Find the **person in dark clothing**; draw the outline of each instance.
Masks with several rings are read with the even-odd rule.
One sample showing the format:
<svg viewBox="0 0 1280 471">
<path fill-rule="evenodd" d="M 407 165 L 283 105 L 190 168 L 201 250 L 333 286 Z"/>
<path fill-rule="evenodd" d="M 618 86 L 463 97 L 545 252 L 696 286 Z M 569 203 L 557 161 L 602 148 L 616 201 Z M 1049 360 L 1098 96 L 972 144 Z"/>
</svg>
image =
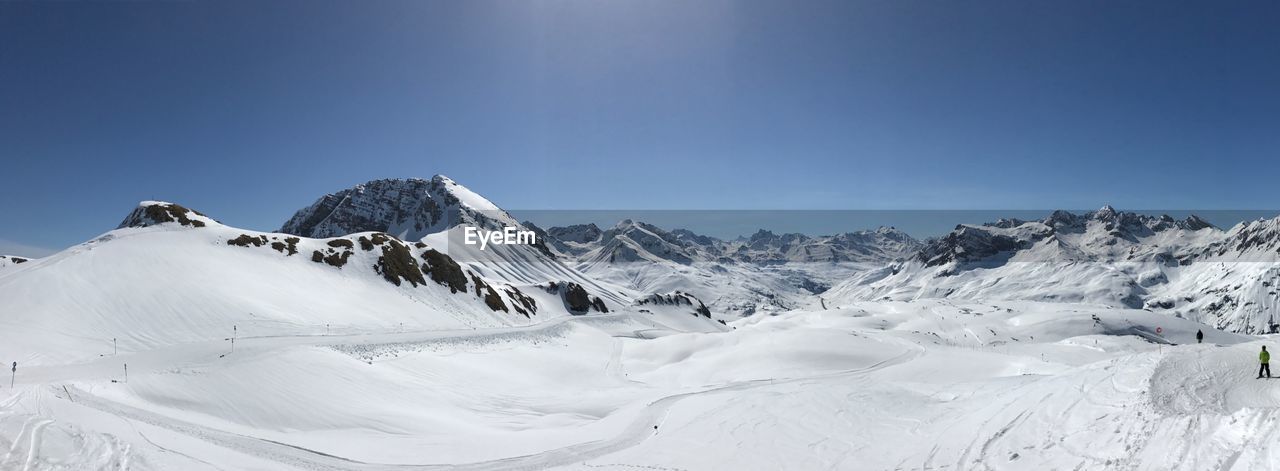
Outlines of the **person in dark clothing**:
<svg viewBox="0 0 1280 471">
<path fill-rule="evenodd" d="M 1198 330 L 1196 335 L 1197 343 L 1202 343 L 1204 335 L 1202 331 L 1203 330 Z"/>
<path fill-rule="evenodd" d="M 1265 370 L 1266 377 L 1269 378 L 1271 377 L 1271 373 L 1269 367 L 1269 360 L 1270 356 L 1265 346 L 1263 346 L 1261 351 L 1259 355 L 1260 362 L 1261 364 L 1258 378 L 1263 378 L 1263 373 Z"/>
</svg>

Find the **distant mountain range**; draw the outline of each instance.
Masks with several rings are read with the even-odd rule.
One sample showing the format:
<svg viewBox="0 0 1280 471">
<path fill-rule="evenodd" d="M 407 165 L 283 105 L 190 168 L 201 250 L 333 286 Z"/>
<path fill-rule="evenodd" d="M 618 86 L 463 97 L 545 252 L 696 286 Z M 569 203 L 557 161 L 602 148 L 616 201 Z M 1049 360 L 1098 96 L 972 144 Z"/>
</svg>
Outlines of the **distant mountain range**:
<svg viewBox="0 0 1280 471">
<path fill-rule="evenodd" d="M 442 175 L 430 179 L 379 179 L 323 196 L 294 214 L 276 233 L 239 230 L 175 203 L 144 202 L 126 217 L 117 230 L 42 260 L 0 256 L 0 296 L 60 277 L 87 280 L 65 302 L 88 303 L 75 297 L 128 298 L 139 290 L 169 292 L 120 307 L 145 312 L 206 299 L 219 280 L 244 279 L 271 289 L 219 294 L 223 300 L 208 300 L 206 323 L 230 312 L 290 317 L 294 309 L 311 309 L 317 291 L 341 300 L 317 310 L 330 319 L 374 303 L 402 317 L 409 308 L 448 314 L 435 321 L 465 325 L 527 323 L 539 315 L 567 315 L 661 306 L 710 320 L 867 300 L 945 298 L 979 301 L 1000 299 L 1075 302 L 1146 309 L 1209 323 L 1225 330 L 1254 333 L 1272 329 L 1280 270 L 1280 218 L 1243 223 L 1224 231 L 1195 216 L 1180 220 L 1118 211 L 1108 206 L 1085 214 L 1056 211 L 1039 220 L 1003 219 L 983 224 L 962 224 L 944 236 L 919 241 L 892 227 L 822 236 L 767 231 L 727 240 L 626 219 L 607 229 L 590 224 L 543 228 L 517 220 L 493 203 Z M 488 228 L 523 227 L 540 235 L 535 246 L 502 246 L 483 251 L 455 242 L 463 225 Z M 61 309 L 56 301 L 23 307 L 37 313 Z M 88 326 L 115 313 L 91 310 Z M 129 284 L 89 282 L 111 278 L 129 280 Z"/>
<path fill-rule="evenodd" d="M 1003 220 L 981 225 L 961 225 L 947 235 L 928 241 L 912 259 L 858 274 L 823 294 L 833 300 L 952 298 L 971 300 L 997 300 L 1014 299 L 1092 303 L 1120 307 L 1145 308 L 1209 323 L 1221 329 L 1254 334 L 1272 329 L 1278 297 L 1275 286 L 1280 280 L 1280 218 L 1243 223 L 1224 231 L 1195 216 L 1180 220 L 1121 212 L 1108 206 L 1083 215 L 1058 211 L 1039 221 Z"/>
</svg>

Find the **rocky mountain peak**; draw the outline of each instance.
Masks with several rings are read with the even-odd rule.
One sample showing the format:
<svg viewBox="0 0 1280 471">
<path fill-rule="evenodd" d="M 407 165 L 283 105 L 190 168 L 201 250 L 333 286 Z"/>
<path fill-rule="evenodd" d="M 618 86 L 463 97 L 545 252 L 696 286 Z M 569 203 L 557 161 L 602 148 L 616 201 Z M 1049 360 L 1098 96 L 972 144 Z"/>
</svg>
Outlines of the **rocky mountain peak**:
<svg viewBox="0 0 1280 471">
<path fill-rule="evenodd" d="M 759 229 L 756 233 L 752 234 L 748 239 L 749 242 L 753 243 L 761 241 L 767 241 L 772 240 L 778 237 L 771 231 L 763 229 Z"/>
<path fill-rule="evenodd" d="M 1119 213 L 1110 205 L 1105 205 L 1097 211 L 1090 213 L 1090 217 L 1097 220 L 1108 221 L 1115 220 Z"/>
<path fill-rule="evenodd" d="M 429 179 L 412 178 L 374 180 L 322 196 L 311 205 L 299 210 L 280 228 L 279 232 L 318 238 L 336 237 L 354 233 L 374 231 L 388 233 L 407 240 L 417 240 L 429 234 L 445 230 L 460 224 L 473 224 L 485 227 L 519 224 L 491 202 L 443 175 L 437 175 Z"/>
<path fill-rule="evenodd" d="M 599 240 L 603 231 L 598 226 L 592 223 L 559 227 L 552 227 L 547 230 L 548 235 L 560 241 L 568 242 L 583 243 Z"/>
<path fill-rule="evenodd" d="M 189 227 L 200 228 L 217 222 L 199 212 L 177 204 L 159 201 L 142 201 L 117 227 L 118 229 L 131 227 L 136 228 L 171 223 Z"/>
</svg>

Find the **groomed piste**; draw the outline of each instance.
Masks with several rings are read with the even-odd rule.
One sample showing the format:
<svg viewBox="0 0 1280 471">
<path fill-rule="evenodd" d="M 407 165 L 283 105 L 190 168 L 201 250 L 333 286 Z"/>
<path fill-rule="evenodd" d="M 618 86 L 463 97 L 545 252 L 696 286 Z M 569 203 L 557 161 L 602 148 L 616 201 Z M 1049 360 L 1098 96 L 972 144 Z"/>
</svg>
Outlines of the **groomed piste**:
<svg viewBox="0 0 1280 471">
<path fill-rule="evenodd" d="M 5 469 L 93 468 L 168 469 L 628 469 L 640 466 L 683 469 L 941 469 L 1119 468 L 1170 469 L 1257 469 L 1272 462 L 1280 381 L 1255 380 L 1257 347 L 1268 341 L 1209 331 L 1206 344 L 1194 344 L 1195 324 L 1140 311 L 1041 303 L 954 304 L 946 301 L 852 303 L 835 309 L 747 319 L 726 332 L 681 332 L 648 314 L 629 312 L 557 319 L 527 326 L 378 333 L 244 336 L 230 355 L 226 341 L 182 342 L 83 362 L 21 367 L 15 389 L 4 389 L 2 418 Z M 127 382 L 119 365 L 130 364 Z"/>
</svg>

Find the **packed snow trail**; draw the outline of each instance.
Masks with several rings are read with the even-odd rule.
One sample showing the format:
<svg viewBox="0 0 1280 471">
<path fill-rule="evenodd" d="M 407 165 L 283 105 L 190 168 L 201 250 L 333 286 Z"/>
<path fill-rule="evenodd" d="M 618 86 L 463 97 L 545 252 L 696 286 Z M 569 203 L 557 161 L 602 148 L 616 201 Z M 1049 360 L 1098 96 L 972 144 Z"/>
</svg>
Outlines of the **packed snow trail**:
<svg viewBox="0 0 1280 471">
<path fill-rule="evenodd" d="M 130 364 L 130 371 L 139 374 L 181 366 L 205 365 L 268 353 L 283 348 L 306 346 L 366 346 L 515 338 L 562 328 L 565 324 L 573 322 L 588 322 L 598 325 L 603 322 L 620 321 L 637 318 L 634 314 L 619 313 L 598 315 L 591 318 L 561 317 L 535 324 L 521 326 L 488 328 L 399 332 L 373 332 L 326 335 L 312 334 L 249 336 L 236 337 L 234 353 L 227 338 L 174 345 L 146 351 L 104 356 L 84 363 L 25 367 L 16 376 L 16 384 L 45 384 L 87 379 L 122 379 L 124 364 Z M 657 320 L 642 319 L 652 330 L 671 331 Z M 629 330 L 633 336 L 640 336 L 640 330 Z"/>
<path fill-rule="evenodd" d="M 178 420 L 103 399 L 83 390 L 72 387 L 71 392 L 79 404 L 131 420 L 161 427 L 233 450 L 302 469 L 325 470 L 412 470 L 423 469 L 497 470 L 542 469 L 580 462 L 621 450 L 640 443 L 660 429 L 664 417 L 672 406 L 679 401 L 690 397 L 738 391 L 818 379 L 839 379 L 863 375 L 880 368 L 905 362 L 921 354 L 919 350 L 911 350 L 866 368 L 809 377 L 743 381 L 707 389 L 666 396 L 647 404 L 641 414 L 618 436 L 535 454 L 474 463 L 410 464 L 365 463 L 285 443 L 222 431 Z"/>
</svg>

